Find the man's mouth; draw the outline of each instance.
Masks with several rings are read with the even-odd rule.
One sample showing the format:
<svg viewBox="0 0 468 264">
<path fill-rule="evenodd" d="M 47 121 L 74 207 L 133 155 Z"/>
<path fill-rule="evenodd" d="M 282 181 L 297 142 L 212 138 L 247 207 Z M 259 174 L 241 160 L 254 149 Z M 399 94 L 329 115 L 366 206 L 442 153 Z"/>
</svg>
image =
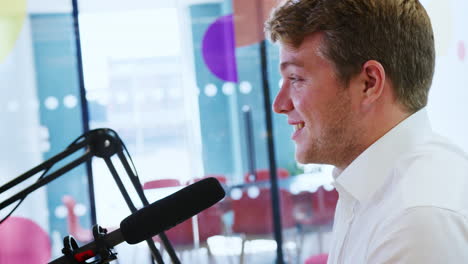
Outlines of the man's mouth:
<svg viewBox="0 0 468 264">
<path fill-rule="evenodd" d="M 297 131 L 303 128 L 304 127 L 304 123 L 300 123 L 295 125 L 294 126 L 294 130 Z"/>
</svg>

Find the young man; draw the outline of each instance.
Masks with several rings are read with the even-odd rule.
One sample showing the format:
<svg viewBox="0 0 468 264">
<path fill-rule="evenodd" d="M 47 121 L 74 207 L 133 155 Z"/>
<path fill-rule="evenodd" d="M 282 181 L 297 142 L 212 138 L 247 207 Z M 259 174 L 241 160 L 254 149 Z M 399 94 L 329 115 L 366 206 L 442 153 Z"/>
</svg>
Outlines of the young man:
<svg viewBox="0 0 468 264">
<path fill-rule="evenodd" d="M 266 31 L 272 41 L 280 44 L 280 70 L 284 81 L 273 105 L 275 112 L 287 115 L 289 124 L 296 127 L 292 139 L 296 144 L 296 159 L 302 163 L 319 163 L 335 165 L 334 184 L 339 194 L 332 241 L 328 263 L 374 264 L 391 263 L 468 263 L 468 192 L 468 158 L 462 151 L 432 131 L 425 108 L 433 76 L 435 56 L 433 33 L 429 17 L 421 4 L 416 0 L 291 0 L 276 9 L 266 24 Z"/>
</svg>

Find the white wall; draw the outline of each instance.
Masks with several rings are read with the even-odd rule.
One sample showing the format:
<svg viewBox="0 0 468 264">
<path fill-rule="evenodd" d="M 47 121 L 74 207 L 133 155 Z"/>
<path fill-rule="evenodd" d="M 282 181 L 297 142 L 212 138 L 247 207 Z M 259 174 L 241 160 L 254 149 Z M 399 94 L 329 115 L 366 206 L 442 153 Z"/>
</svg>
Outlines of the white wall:
<svg viewBox="0 0 468 264">
<path fill-rule="evenodd" d="M 435 74 L 429 97 L 428 110 L 429 114 L 434 130 L 447 137 L 459 145 L 468 153 L 468 120 L 466 117 L 468 113 L 468 31 L 468 1 L 460 0 L 422 0 L 431 18 L 435 34 L 437 56 Z M 462 61 L 460 57 L 461 43 L 464 43 L 465 51 L 465 57 Z"/>
</svg>

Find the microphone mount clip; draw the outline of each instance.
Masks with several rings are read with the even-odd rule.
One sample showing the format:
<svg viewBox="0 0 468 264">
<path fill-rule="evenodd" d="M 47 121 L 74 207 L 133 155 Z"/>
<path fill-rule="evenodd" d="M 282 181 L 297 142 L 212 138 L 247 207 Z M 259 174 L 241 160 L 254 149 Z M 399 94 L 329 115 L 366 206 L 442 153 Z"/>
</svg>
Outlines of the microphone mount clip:
<svg viewBox="0 0 468 264">
<path fill-rule="evenodd" d="M 93 236 L 96 243 L 97 247 L 95 252 L 91 250 L 86 251 L 79 254 L 76 252 L 79 248 L 75 239 L 71 236 L 66 236 L 64 239 L 64 249 L 63 247 L 62 252 L 70 263 L 77 264 L 104 264 L 109 263 L 117 259 L 117 254 L 112 247 L 108 245 L 104 239 L 104 237 L 107 233 L 107 230 L 98 225 L 93 225 Z M 96 258 L 91 262 L 85 262 L 88 260 L 92 258 L 92 257 Z"/>
</svg>

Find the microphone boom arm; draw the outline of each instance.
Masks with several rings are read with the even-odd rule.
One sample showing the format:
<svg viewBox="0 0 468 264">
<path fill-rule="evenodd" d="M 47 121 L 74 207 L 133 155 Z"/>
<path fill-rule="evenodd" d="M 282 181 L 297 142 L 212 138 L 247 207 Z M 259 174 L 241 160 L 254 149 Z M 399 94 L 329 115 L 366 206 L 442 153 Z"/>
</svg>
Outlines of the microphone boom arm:
<svg viewBox="0 0 468 264">
<path fill-rule="evenodd" d="M 31 193 L 85 162 L 89 161 L 95 156 L 103 158 L 116 183 L 128 206 L 132 213 L 136 212 L 137 210 L 122 182 L 112 162 L 111 157 L 116 153 L 138 194 L 139 197 L 144 206 L 150 205 L 144 194 L 140 181 L 131 168 L 129 163 L 123 151 L 123 143 L 115 131 L 107 128 L 102 128 L 89 131 L 81 136 L 62 152 L 56 155 L 26 172 L 0 187 L 0 194 L 8 190 L 40 172 L 49 170 L 54 165 L 78 151 L 85 148 L 85 153 L 67 164 L 46 176 L 42 177 L 37 181 L 11 197 L 0 203 L 0 211 L 15 202 L 24 198 Z M 173 263 L 177 264 L 180 263 L 175 252 L 166 235 L 162 231 L 159 235 Z M 147 242 L 152 254 L 154 258 L 159 264 L 164 263 L 159 252 L 150 238 Z"/>
<path fill-rule="evenodd" d="M 74 160 L 51 174 L 40 179 L 38 181 L 19 192 L 15 195 L 4 201 L 0 205 L 0 210 L 17 201 L 21 199 L 34 191 L 39 188 L 54 180 L 74 168 L 87 161 L 91 160 L 93 154 L 87 150 L 85 154 Z M 8 190 L 40 172 L 48 169 L 65 158 L 71 155 L 83 147 L 87 146 L 86 140 L 75 145 L 72 145 L 64 151 L 58 154 L 46 161 L 40 164 L 0 187 L 0 194 Z"/>
</svg>

